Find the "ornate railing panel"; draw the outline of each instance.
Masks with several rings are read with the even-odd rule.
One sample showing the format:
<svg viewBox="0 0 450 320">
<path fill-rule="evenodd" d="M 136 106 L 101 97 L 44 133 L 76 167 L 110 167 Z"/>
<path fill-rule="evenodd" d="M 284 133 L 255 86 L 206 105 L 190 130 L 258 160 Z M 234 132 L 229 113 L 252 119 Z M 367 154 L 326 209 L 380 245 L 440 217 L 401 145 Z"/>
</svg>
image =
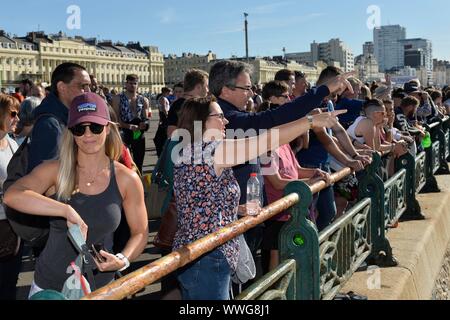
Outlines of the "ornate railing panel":
<svg viewBox="0 0 450 320">
<path fill-rule="evenodd" d="M 331 226 L 325 230 L 319 235 L 320 267 L 320 278 L 321 298 L 325 300 L 331 300 L 339 291 L 369 255 L 371 250 L 370 235 L 370 218 L 371 200 L 367 198 L 357 204 L 343 217 L 338 220 Z"/>
<path fill-rule="evenodd" d="M 416 157 L 415 166 L 415 187 L 416 193 L 419 193 L 425 185 L 426 183 L 426 167 L 425 169 L 426 163 L 426 155 L 425 153 L 421 153 L 420 155 Z"/>
<path fill-rule="evenodd" d="M 445 133 L 445 158 L 448 159 L 450 155 L 450 131 L 448 130 L 446 130 Z"/>
<path fill-rule="evenodd" d="M 385 226 L 391 225 L 397 222 L 398 220 L 405 211 L 407 207 L 406 199 L 407 195 L 406 184 L 406 171 L 404 169 L 397 173 L 385 183 Z"/>
<path fill-rule="evenodd" d="M 440 166 L 440 143 L 439 141 L 435 141 L 432 146 L 433 159 L 432 166 L 433 164 L 432 172 L 433 174 L 437 172 L 439 170 Z"/>
<path fill-rule="evenodd" d="M 236 300 L 287 300 L 287 292 L 289 287 L 292 286 L 292 290 L 295 292 L 296 281 L 295 277 L 296 269 L 296 260 L 290 259 L 282 263 L 277 269 L 270 272 L 263 277 L 256 283 L 251 286 L 236 297 Z"/>
</svg>

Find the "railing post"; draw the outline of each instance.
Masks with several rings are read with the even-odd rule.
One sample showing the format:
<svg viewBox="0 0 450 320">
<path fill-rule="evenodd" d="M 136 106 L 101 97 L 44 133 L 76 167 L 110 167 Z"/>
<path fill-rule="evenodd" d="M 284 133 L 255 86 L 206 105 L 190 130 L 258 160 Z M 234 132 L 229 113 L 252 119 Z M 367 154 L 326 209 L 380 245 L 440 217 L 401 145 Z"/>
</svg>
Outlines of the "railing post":
<svg viewBox="0 0 450 320">
<path fill-rule="evenodd" d="M 406 177 L 406 202 L 407 208 L 404 214 L 402 215 L 401 220 L 413 220 L 419 217 L 422 217 L 420 205 L 416 198 L 416 192 L 417 194 L 416 185 L 416 160 L 409 152 L 396 160 L 395 167 L 396 172 L 402 169 L 406 169 L 407 172 Z"/>
<path fill-rule="evenodd" d="M 443 122 L 443 130 L 445 137 L 445 143 L 446 149 L 445 156 L 445 160 L 448 161 L 450 160 L 450 117 L 447 117 Z"/>
<path fill-rule="evenodd" d="M 290 285 L 287 294 L 287 300 L 320 300 L 320 273 L 319 250 L 319 243 L 318 232 L 314 224 L 308 219 L 309 213 L 309 207 L 312 202 L 313 195 L 309 186 L 301 181 L 296 181 L 289 184 L 285 189 L 285 196 L 297 192 L 300 200 L 298 204 L 291 208 L 292 219 L 282 227 L 279 237 L 280 260 L 284 261 L 288 259 L 295 259 L 297 264 L 296 277 L 296 293 Z"/>
<path fill-rule="evenodd" d="M 439 125 L 435 130 L 432 135 L 432 140 L 435 141 L 439 141 L 440 145 L 440 149 L 439 156 L 440 165 L 439 170 L 435 173 L 438 175 L 443 175 L 450 174 L 450 170 L 448 165 L 447 158 L 449 145 L 448 144 L 448 133 L 444 123 L 442 120 L 439 120 L 440 124 Z M 447 131 L 447 136 L 446 134 Z"/>
<path fill-rule="evenodd" d="M 377 172 L 382 162 L 379 154 L 374 152 L 372 164 L 366 168 L 359 182 L 359 200 L 366 198 L 371 198 L 371 210 L 370 233 L 372 244 L 372 251 L 368 259 L 369 264 L 375 264 L 381 267 L 389 267 L 398 265 L 392 253 L 392 248 L 386 236 L 385 213 L 385 188 L 382 179 L 378 176 Z M 382 252 L 386 253 L 383 256 Z"/>
<path fill-rule="evenodd" d="M 431 127 L 425 124 L 424 126 L 430 134 L 433 144 L 429 148 L 425 149 L 426 157 L 425 176 L 426 174 L 426 184 L 420 193 L 439 193 L 440 191 L 433 171 L 434 171 L 435 156 L 440 156 L 435 154 L 435 142 L 439 140 L 432 137 L 436 137 L 435 132 L 435 127 L 431 128 Z"/>
</svg>

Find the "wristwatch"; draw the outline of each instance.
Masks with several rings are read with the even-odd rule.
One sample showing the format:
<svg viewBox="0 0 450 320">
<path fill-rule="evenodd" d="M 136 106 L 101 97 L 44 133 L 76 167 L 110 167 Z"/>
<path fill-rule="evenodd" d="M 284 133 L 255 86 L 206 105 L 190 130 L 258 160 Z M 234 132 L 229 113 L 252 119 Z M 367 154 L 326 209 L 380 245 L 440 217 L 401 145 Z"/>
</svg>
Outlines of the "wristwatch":
<svg viewBox="0 0 450 320">
<path fill-rule="evenodd" d="M 127 257 L 125 257 L 122 253 L 118 253 L 117 255 L 116 253 L 116 257 L 124 262 L 125 262 L 125 266 L 121 269 L 117 271 L 121 272 L 127 269 L 130 265 L 130 263 Z"/>
<path fill-rule="evenodd" d="M 307 118 L 310 126 L 310 130 L 312 130 L 314 128 L 313 121 L 313 117 L 312 115 L 308 115 Z"/>
</svg>

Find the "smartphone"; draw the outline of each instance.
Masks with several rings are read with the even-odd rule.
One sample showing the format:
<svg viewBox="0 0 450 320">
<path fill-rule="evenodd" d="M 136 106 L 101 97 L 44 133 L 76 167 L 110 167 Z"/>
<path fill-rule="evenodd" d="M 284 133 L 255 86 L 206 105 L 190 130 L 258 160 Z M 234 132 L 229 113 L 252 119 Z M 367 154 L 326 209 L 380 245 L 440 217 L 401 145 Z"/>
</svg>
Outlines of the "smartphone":
<svg viewBox="0 0 450 320">
<path fill-rule="evenodd" d="M 91 247 L 94 258 L 100 263 L 102 263 L 106 262 L 106 258 L 103 257 L 100 253 L 101 250 L 106 251 L 104 248 L 103 244 L 93 244 Z"/>
</svg>

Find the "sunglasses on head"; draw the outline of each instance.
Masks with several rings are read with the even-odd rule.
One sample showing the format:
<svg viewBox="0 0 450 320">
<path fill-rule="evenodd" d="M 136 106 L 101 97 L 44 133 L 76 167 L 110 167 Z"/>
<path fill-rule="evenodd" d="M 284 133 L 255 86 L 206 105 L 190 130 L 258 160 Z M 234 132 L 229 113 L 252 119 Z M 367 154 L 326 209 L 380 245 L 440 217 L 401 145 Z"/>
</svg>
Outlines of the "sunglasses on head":
<svg viewBox="0 0 450 320">
<path fill-rule="evenodd" d="M 70 128 L 70 130 L 74 136 L 80 137 L 84 135 L 87 127 L 89 127 L 90 131 L 94 134 L 97 135 L 101 134 L 104 130 L 105 126 L 99 124 L 91 123 L 90 125 L 82 124 L 81 124 L 74 126 L 76 127 Z"/>
</svg>

